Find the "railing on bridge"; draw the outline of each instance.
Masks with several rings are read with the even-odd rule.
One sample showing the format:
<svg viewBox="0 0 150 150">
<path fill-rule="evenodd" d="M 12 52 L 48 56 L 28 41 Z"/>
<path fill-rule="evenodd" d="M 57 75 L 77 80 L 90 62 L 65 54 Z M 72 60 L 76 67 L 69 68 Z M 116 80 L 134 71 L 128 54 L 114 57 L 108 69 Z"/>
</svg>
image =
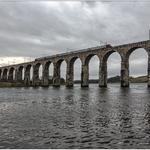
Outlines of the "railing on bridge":
<svg viewBox="0 0 150 150">
<path fill-rule="evenodd" d="M 89 48 L 78 50 L 77 50 L 70 52 L 63 53 L 50 56 L 42 57 L 35 59 L 35 61 L 38 61 L 51 58 L 56 57 L 57 57 L 64 55 L 62 56 L 67 55 L 69 54 L 69 55 L 78 53 L 85 52 L 89 50 L 93 50 L 91 49 L 95 50 L 96 49 L 107 48 L 111 48 L 113 47 L 109 44 L 104 45 L 95 47 Z"/>
</svg>

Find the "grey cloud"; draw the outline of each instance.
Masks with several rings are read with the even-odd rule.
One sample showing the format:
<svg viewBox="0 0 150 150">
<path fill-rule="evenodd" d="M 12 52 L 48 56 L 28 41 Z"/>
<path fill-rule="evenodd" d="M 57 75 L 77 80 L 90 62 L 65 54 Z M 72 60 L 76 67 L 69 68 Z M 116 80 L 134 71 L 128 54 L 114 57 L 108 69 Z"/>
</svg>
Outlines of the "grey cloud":
<svg viewBox="0 0 150 150">
<path fill-rule="evenodd" d="M 38 57 L 55 54 L 87 47 L 96 46 L 100 44 L 100 41 L 111 43 L 113 45 L 120 44 L 142 40 L 146 40 L 148 37 L 148 31 L 150 23 L 150 8 L 149 10 L 150 4 L 149 2 L 136 2 L 138 3 L 130 2 L 123 3 L 121 2 L 116 3 L 114 2 L 110 3 L 102 2 L 55 2 L 54 1 L 48 2 L 36 2 L 4 2 L 0 3 L 0 47 L 1 57 L 8 56 L 34 57 Z M 119 68 L 113 65 L 119 57 L 115 55 L 111 58 L 112 64 L 110 75 L 114 75 L 116 71 L 118 73 Z M 142 52 L 135 56 L 141 60 L 146 59 Z M 142 74 L 143 70 L 136 66 L 138 74 Z M 92 70 L 92 76 L 95 77 L 96 75 L 96 71 Z M 92 64 L 97 64 L 94 60 Z M 136 70 L 134 74 L 137 74 Z M 142 66 L 144 67 L 144 63 Z"/>
</svg>

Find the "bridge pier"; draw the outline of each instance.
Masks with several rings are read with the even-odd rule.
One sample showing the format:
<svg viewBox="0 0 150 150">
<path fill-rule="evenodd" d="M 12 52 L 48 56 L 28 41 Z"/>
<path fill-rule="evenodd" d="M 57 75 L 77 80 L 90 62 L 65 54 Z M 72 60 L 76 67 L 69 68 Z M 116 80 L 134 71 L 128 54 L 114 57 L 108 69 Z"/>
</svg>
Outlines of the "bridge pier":
<svg viewBox="0 0 150 150">
<path fill-rule="evenodd" d="M 15 80 L 18 81 L 22 81 L 22 70 L 19 69 L 15 69 Z"/>
<path fill-rule="evenodd" d="M 25 68 L 24 77 L 24 82 L 25 86 L 30 86 L 31 85 L 30 80 L 30 68 L 32 67 L 28 66 Z"/>
<path fill-rule="evenodd" d="M 39 72 L 39 65 L 35 65 L 34 67 L 33 65 L 33 81 L 32 79 L 33 83 L 32 81 L 33 86 L 39 86 L 40 85 Z"/>
<path fill-rule="evenodd" d="M 121 63 L 121 73 L 120 71 L 121 77 L 121 87 L 129 87 L 129 60 L 128 59 L 126 60 L 122 60 Z"/>
<path fill-rule="evenodd" d="M 27 75 L 26 73 L 24 80 L 25 87 L 26 86 L 30 86 L 31 85 L 30 82 L 30 78 L 29 74 Z"/>
<path fill-rule="evenodd" d="M 88 87 L 89 85 L 89 68 L 88 64 L 82 64 L 81 77 L 81 87 Z"/>
<path fill-rule="evenodd" d="M 100 61 L 99 68 L 99 87 L 107 87 L 107 62 L 105 61 Z"/>
<path fill-rule="evenodd" d="M 56 63 L 54 63 L 53 66 L 54 66 L 53 77 L 53 86 L 55 87 L 59 87 L 60 85 L 60 66 Z"/>
<path fill-rule="evenodd" d="M 2 77 L 1 77 L 3 81 L 7 81 L 8 78 L 7 77 L 8 70 L 6 69 L 4 69 L 2 73 Z"/>
<path fill-rule="evenodd" d="M 13 73 L 9 73 L 8 78 L 9 81 L 12 81 L 13 79 Z"/>
<path fill-rule="evenodd" d="M 2 70 L 0 70 L 0 81 L 2 78 Z"/>
<path fill-rule="evenodd" d="M 150 48 L 148 51 L 148 81 L 147 86 L 150 87 Z"/>
<path fill-rule="evenodd" d="M 45 65 L 44 65 L 43 69 L 43 73 L 41 74 L 43 74 L 42 79 L 42 86 L 49 86 L 49 66 Z"/>
<path fill-rule="evenodd" d="M 73 71 L 74 73 L 73 64 L 69 62 L 67 62 L 66 76 L 66 87 L 73 87 L 74 83 L 73 78 L 74 80 L 74 76 L 73 73 L 74 75 Z"/>
<path fill-rule="evenodd" d="M 14 73 L 15 69 L 14 68 L 10 68 L 8 71 L 8 79 L 9 81 L 13 81 L 14 80 L 13 76 L 15 72 Z"/>
</svg>

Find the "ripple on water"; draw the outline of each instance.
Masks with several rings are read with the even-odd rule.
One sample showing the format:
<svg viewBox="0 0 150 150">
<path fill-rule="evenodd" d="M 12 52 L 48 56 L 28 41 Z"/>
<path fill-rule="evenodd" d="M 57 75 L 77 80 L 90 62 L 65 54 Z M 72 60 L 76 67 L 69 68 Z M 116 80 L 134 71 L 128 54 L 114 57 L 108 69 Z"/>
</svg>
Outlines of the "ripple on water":
<svg viewBox="0 0 150 150">
<path fill-rule="evenodd" d="M 18 88 L 0 89 L 0 148 L 136 148 L 150 148 L 150 144 L 149 140 L 150 136 L 150 112 L 150 101 L 149 100 L 150 92 L 145 84 L 132 84 L 131 88 L 127 89 L 122 89 L 118 84 L 112 85 L 110 84 L 108 88 L 100 89 L 95 85 L 90 85 L 90 87 L 86 89 L 81 89 L 79 85 L 75 85 L 74 89 L 67 89 L 63 87 L 55 89 L 51 87 L 46 89 L 38 88 L 39 89 L 27 88 Z"/>
</svg>

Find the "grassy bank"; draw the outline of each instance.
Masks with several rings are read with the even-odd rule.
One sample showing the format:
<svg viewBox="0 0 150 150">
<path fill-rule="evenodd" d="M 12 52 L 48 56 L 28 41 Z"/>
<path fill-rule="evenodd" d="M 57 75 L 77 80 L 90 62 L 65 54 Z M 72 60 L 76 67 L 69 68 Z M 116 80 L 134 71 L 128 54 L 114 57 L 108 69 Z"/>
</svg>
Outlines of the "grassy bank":
<svg viewBox="0 0 150 150">
<path fill-rule="evenodd" d="M 23 87 L 24 86 L 23 83 L 15 82 L 7 82 L 1 81 L 0 83 L 0 87 Z"/>
</svg>

